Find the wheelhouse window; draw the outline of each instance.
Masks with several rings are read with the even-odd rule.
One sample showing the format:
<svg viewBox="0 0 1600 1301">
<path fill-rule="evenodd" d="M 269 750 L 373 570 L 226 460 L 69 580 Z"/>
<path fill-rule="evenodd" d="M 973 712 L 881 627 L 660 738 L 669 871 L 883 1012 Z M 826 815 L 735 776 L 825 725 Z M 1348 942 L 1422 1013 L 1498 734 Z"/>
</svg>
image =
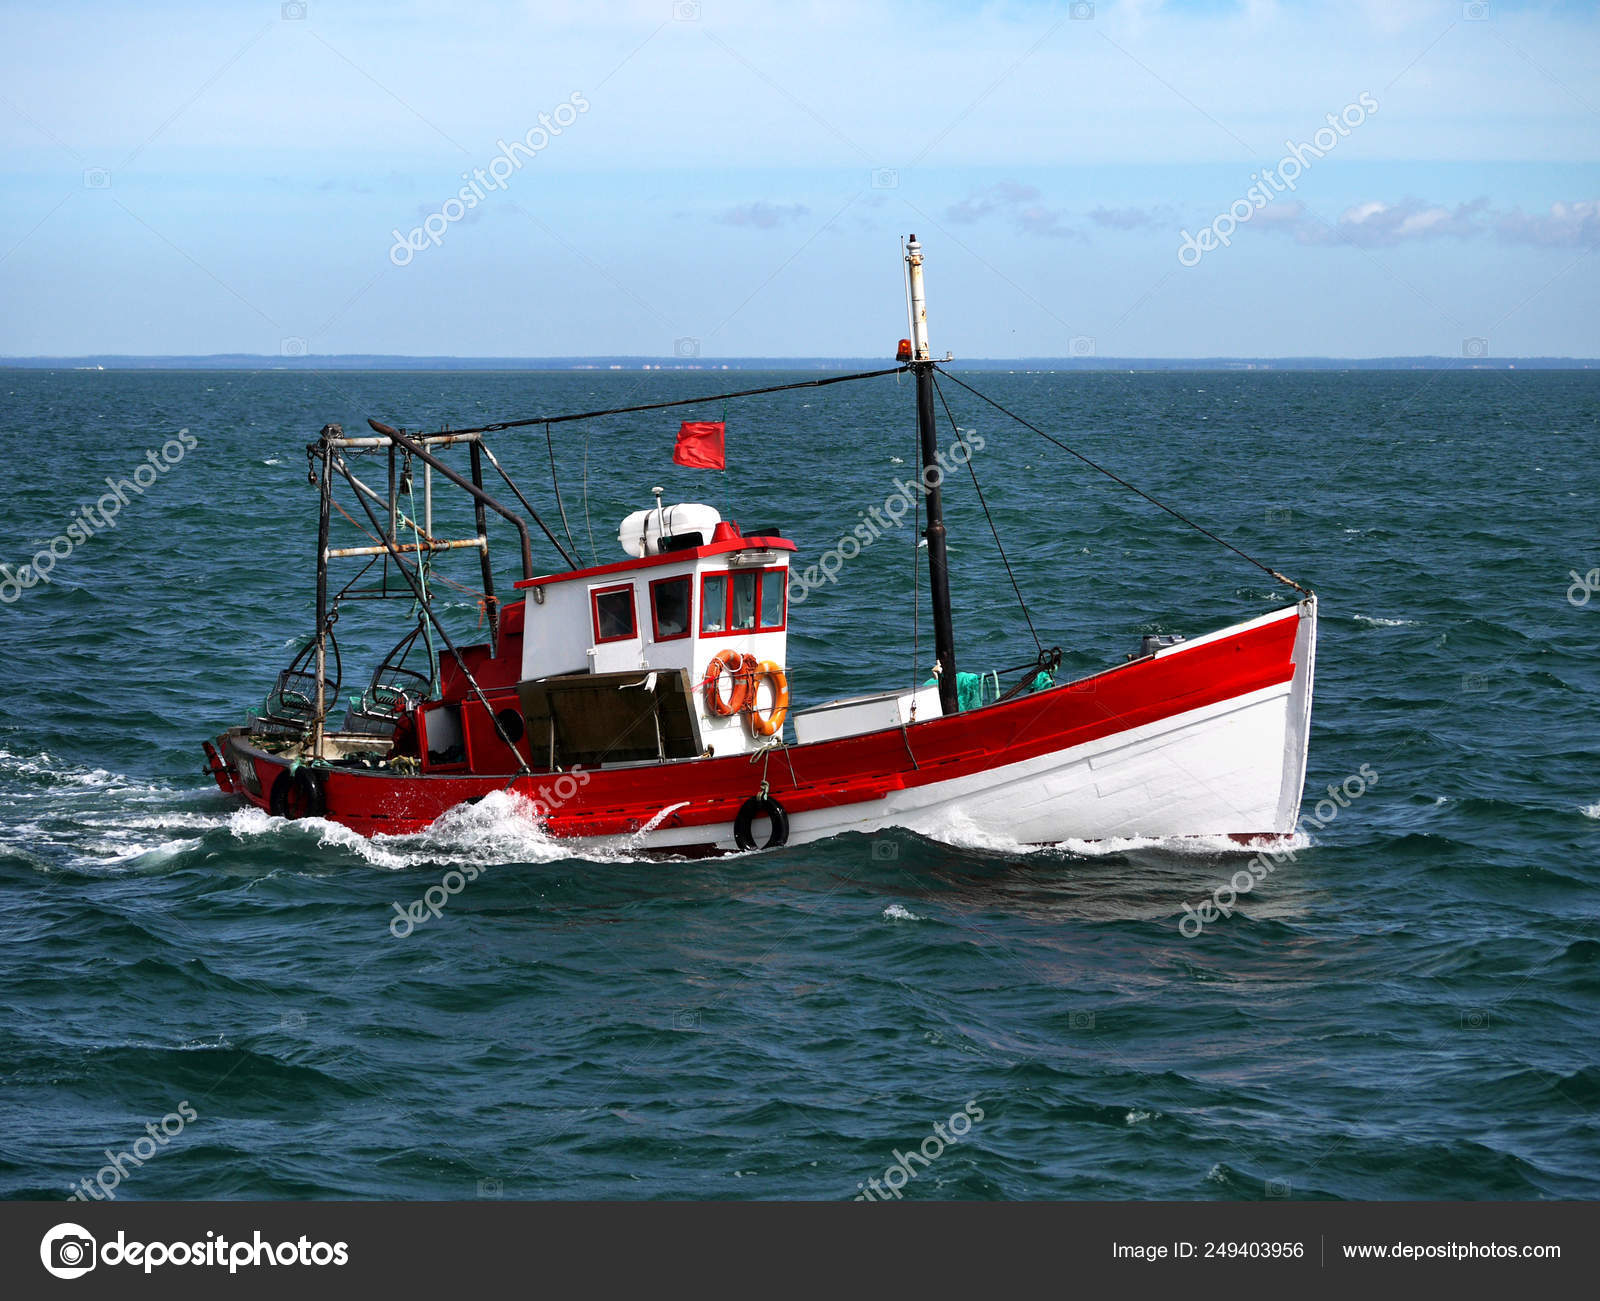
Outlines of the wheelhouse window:
<svg viewBox="0 0 1600 1301">
<path fill-rule="evenodd" d="M 787 574 L 786 568 L 776 568 L 760 571 L 760 614 L 759 625 L 762 630 L 782 630 L 785 626 Z"/>
<path fill-rule="evenodd" d="M 650 585 L 654 641 L 659 642 L 687 637 L 690 631 L 691 577 L 685 575 L 656 581 Z"/>
<path fill-rule="evenodd" d="M 779 567 L 761 570 L 728 571 L 705 575 L 702 580 L 701 635 L 712 635 L 734 632 L 782 631 L 786 626 L 786 569 Z"/>
<path fill-rule="evenodd" d="M 704 635 L 725 633 L 728 629 L 728 613 L 729 575 L 725 573 L 706 574 L 702 580 L 700 632 Z"/>
<path fill-rule="evenodd" d="M 463 735 L 460 705 L 436 704 L 423 712 L 427 764 L 429 768 L 460 767 L 466 764 L 465 744 Z"/>
<path fill-rule="evenodd" d="M 759 574 L 753 571 L 742 571 L 733 574 L 732 605 L 730 628 L 735 631 L 752 631 L 756 628 Z"/>
<path fill-rule="evenodd" d="M 632 584 L 596 589 L 592 595 L 594 636 L 596 644 L 630 639 L 638 636 Z"/>
</svg>

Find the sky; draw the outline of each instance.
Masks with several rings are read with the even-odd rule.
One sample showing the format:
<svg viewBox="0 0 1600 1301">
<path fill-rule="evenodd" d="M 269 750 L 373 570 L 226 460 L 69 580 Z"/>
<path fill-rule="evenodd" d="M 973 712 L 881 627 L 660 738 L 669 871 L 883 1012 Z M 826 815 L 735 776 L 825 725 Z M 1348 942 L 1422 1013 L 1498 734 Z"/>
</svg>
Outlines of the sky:
<svg viewBox="0 0 1600 1301">
<path fill-rule="evenodd" d="M 763 357 L 889 355 L 906 328 L 900 238 L 915 231 L 925 248 L 931 344 L 958 357 L 1600 356 L 1600 5 L 1465 0 L 888 3 L 620 0 L 538 3 L 0 2 L 0 357 L 142 354 Z"/>
</svg>

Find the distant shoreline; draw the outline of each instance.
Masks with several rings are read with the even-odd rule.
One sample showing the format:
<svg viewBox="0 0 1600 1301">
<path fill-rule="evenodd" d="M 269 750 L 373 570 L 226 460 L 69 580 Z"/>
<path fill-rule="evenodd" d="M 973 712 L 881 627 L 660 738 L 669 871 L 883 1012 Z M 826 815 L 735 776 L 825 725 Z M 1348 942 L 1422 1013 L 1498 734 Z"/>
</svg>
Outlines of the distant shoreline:
<svg viewBox="0 0 1600 1301">
<path fill-rule="evenodd" d="M 895 364 L 887 358 L 812 357 L 738 358 L 693 360 L 637 356 L 524 358 L 510 357 L 422 357 L 360 354 L 293 357 L 240 354 L 204 356 L 156 356 L 96 355 L 69 357 L 0 357 L 0 370 L 208 370 L 308 372 L 327 371 L 580 371 L 623 372 L 649 370 L 681 372 L 756 371 L 842 371 L 884 368 Z M 961 358 L 950 363 L 952 369 L 1003 371 L 1368 371 L 1425 370 L 1586 370 L 1600 368 L 1600 359 L 1545 357 L 1468 358 L 1433 356 L 1361 358 L 1133 358 L 1079 357 L 999 358 Z"/>
</svg>

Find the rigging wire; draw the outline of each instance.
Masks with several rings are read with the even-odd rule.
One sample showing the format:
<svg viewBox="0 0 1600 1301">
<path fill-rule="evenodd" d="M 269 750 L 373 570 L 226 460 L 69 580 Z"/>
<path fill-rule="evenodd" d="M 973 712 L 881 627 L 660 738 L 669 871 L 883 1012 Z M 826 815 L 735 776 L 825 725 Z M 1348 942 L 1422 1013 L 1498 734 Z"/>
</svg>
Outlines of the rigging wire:
<svg viewBox="0 0 1600 1301">
<path fill-rule="evenodd" d="M 1179 511 L 1140 489 L 1070 446 L 1030 422 L 951 373 L 936 365 L 934 369 L 1008 417 L 1072 455 L 1084 463 L 1157 507 L 1279 581 L 1308 596 L 1312 595 L 1310 590 L 1250 555 L 1238 547 L 1190 519 Z"/>
<path fill-rule="evenodd" d="M 594 541 L 590 516 L 588 482 L 588 458 L 590 430 L 586 427 L 584 439 L 583 472 L 583 496 L 585 521 L 591 553 L 591 564 L 599 565 L 598 554 Z"/>
<path fill-rule="evenodd" d="M 561 546 L 559 541 L 502 466 L 487 443 L 480 440 L 479 445 L 495 469 L 531 517 L 571 569 L 575 570 L 581 567 L 578 560 L 569 555 Z"/>
<path fill-rule="evenodd" d="M 423 591 L 391 539 L 384 537 L 381 541 L 394 559 L 396 568 L 407 581 L 427 618 L 434 624 L 444 644 L 450 652 L 472 692 L 483 705 L 497 734 L 518 761 L 519 769 L 505 785 L 508 790 L 520 776 L 533 774 L 517 745 L 509 736 L 462 654 L 451 639 L 430 600 L 423 599 Z M 356 499 L 376 531 L 381 527 L 366 497 L 357 490 Z M 354 475 L 342 461 L 335 467 L 354 489 Z"/>
<path fill-rule="evenodd" d="M 457 435 L 475 435 L 544 424 L 551 463 L 552 482 L 567 542 L 573 553 L 577 552 L 560 492 L 550 425 L 616 415 L 658 410 L 809 388 L 818 388 L 851 381 L 902 373 L 907 367 L 895 366 L 881 369 L 697 397 L 617 407 L 593 411 L 534 417 L 490 423 L 482 426 L 415 435 L 424 438 L 450 433 Z M 570 568 L 577 569 L 580 565 L 559 542 L 506 473 L 486 444 L 481 444 L 490 461 Z M 591 553 L 597 558 L 590 519 L 587 485 L 587 435 L 585 439 L 584 482 L 585 517 L 588 528 Z M 379 433 L 388 433 L 388 428 L 369 419 L 369 423 Z"/>
<path fill-rule="evenodd" d="M 483 426 L 449 431 L 456 434 L 481 434 L 542 424 L 546 425 L 719 401 L 801 389 L 822 387 L 851 381 L 901 373 L 906 367 L 897 366 L 882 369 L 717 394 L 591 411 L 550 416 L 539 416 L 487 424 Z M 431 434 L 413 436 L 430 437 L 444 431 Z"/>
<path fill-rule="evenodd" d="M 557 476 L 556 461 L 550 427 L 550 421 L 545 421 L 545 428 L 554 495 L 569 547 L 575 555 L 578 549 L 573 541 L 564 506 Z"/>
<path fill-rule="evenodd" d="M 416 520 L 416 506 L 413 480 L 408 468 L 404 477 L 410 502 L 410 519 L 418 554 L 417 573 L 419 598 L 413 609 L 421 622 L 432 604 L 428 591 L 428 577 L 431 566 L 431 553 L 423 550 L 422 531 Z M 431 678 L 436 683 L 440 681 L 439 660 L 433 641 L 431 629 L 424 623 L 424 637 Z"/>
<path fill-rule="evenodd" d="M 350 514 L 340 502 L 330 499 L 330 503 L 343 517 L 375 543 L 382 544 L 385 538 L 363 525 Z M 432 573 L 433 582 L 441 582 L 468 596 L 482 598 L 487 595 L 482 590 L 465 585 L 441 573 Z M 401 525 L 409 525 L 418 536 L 419 542 L 423 537 L 430 543 L 436 541 L 433 537 L 422 532 L 415 519 L 401 511 L 398 518 Z M 342 597 L 353 588 L 354 583 L 371 568 L 370 562 L 335 598 Z M 384 593 L 388 593 L 388 557 L 386 551 L 385 556 L 384 578 L 379 590 Z M 414 490 L 407 489 L 411 494 L 413 511 L 415 507 Z"/>
<path fill-rule="evenodd" d="M 336 608 L 341 601 L 354 589 L 356 585 L 370 570 L 378 561 L 380 557 L 374 554 L 367 562 L 343 588 L 332 596 L 330 605 Z"/>
<path fill-rule="evenodd" d="M 1026 623 L 1040 653 L 1044 653 L 1044 646 L 1037 632 L 1000 538 L 998 531 L 976 475 L 970 448 L 967 448 L 966 463 L 973 485 L 989 526 Z M 934 388 L 949 420 L 958 444 L 964 445 L 960 427 L 956 421 L 935 374 Z"/>
</svg>

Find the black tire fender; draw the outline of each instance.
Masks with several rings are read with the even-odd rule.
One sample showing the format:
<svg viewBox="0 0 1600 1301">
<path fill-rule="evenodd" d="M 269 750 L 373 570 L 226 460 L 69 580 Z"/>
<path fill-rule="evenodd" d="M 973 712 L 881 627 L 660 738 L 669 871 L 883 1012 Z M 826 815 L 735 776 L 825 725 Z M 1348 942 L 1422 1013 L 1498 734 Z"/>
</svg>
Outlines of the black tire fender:
<svg viewBox="0 0 1600 1301">
<path fill-rule="evenodd" d="M 326 792 L 322 775 L 314 769 L 301 767 L 281 771 L 273 783 L 269 797 L 269 810 L 274 815 L 288 818 L 319 817 L 326 813 Z"/>
<path fill-rule="evenodd" d="M 734 823 L 735 842 L 739 850 L 768 849 L 780 847 L 787 843 L 790 829 L 789 816 L 781 804 L 769 796 L 753 796 L 745 801 L 739 810 Z M 765 845 L 758 845 L 753 832 L 754 820 L 764 813 L 771 821 L 771 833 Z"/>
</svg>

